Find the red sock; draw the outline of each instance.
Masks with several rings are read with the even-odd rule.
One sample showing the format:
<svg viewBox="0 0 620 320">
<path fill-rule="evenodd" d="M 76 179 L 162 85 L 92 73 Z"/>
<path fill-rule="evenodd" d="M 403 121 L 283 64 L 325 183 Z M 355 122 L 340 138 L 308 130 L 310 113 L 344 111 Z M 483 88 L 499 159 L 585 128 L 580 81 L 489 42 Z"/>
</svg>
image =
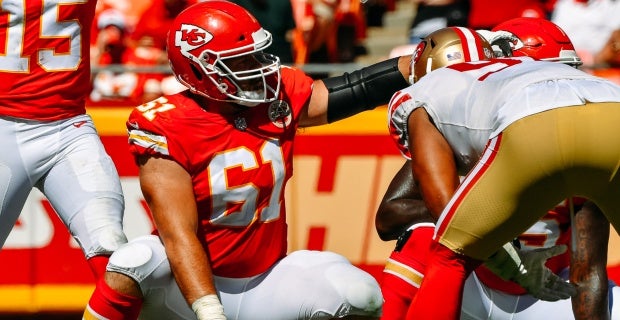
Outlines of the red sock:
<svg viewBox="0 0 620 320">
<path fill-rule="evenodd" d="M 96 280 L 98 280 L 103 277 L 103 276 L 106 271 L 106 267 L 109 260 L 109 256 L 105 255 L 98 255 L 100 256 L 95 256 L 88 259 L 87 261 L 94 275 Z"/>
<path fill-rule="evenodd" d="M 407 312 L 412 300 L 417 292 L 426 267 L 434 231 L 433 225 L 419 225 L 414 228 L 405 244 L 401 247 L 399 251 L 393 251 L 386 265 L 381 282 L 381 288 L 384 299 L 381 320 L 401 320 Z"/>
<path fill-rule="evenodd" d="M 136 320 L 140 312 L 142 304 L 142 299 L 120 293 L 109 287 L 109 286 L 102 277 L 98 282 L 96 287 L 90 299 L 82 319 L 87 320 L 106 319 L 113 320 Z"/>
<path fill-rule="evenodd" d="M 466 279 L 471 273 L 481 262 L 472 258 L 456 253 L 433 240 L 430 258 L 426 270 L 423 282 L 410 307 L 407 314 L 407 319 L 426 320 L 437 320 L 435 319 L 448 320 L 452 319 L 458 320 L 460 317 L 464 284 Z"/>
</svg>

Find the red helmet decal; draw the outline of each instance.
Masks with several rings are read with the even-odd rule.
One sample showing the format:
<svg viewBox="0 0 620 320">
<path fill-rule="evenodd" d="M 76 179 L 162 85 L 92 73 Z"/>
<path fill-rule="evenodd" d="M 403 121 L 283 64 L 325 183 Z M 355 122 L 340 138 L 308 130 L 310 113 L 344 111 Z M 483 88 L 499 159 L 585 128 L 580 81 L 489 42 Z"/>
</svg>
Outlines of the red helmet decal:
<svg viewBox="0 0 620 320">
<path fill-rule="evenodd" d="M 424 41 L 423 41 L 418 44 L 412 56 L 412 63 L 414 63 L 418 61 L 420 57 L 426 46 L 426 42 Z"/>
</svg>

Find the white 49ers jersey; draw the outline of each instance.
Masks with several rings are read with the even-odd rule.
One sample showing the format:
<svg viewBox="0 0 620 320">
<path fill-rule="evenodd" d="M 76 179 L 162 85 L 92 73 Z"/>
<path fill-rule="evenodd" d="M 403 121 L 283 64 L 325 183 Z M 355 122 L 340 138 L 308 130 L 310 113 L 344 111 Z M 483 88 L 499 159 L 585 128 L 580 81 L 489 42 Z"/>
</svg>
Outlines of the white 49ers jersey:
<svg viewBox="0 0 620 320">
<path fill-rule="evenodd" d="M 389 123 L 390 133 L 397 143 L 403 155 L 410 159 L 409 145 L 407 139 L 407 120 L 412 111 L 420 107 L 425 108 L 435 125 L 455 151 L 459 173 L 464 174 L 475 164 L 489 139 L 494 137 L 512 123 L 526 116 L 552 109 L 567 106 L 582 105 L 586 102 L 620 102 L 620 87 L 611 82 L 591 75 L 564 64 L 531 60 L 530 58 L 513 58 L 457 64 L 435 70 L 426 75 L 413 85 L 396 93 L 389 103 Z"/>
</svg>

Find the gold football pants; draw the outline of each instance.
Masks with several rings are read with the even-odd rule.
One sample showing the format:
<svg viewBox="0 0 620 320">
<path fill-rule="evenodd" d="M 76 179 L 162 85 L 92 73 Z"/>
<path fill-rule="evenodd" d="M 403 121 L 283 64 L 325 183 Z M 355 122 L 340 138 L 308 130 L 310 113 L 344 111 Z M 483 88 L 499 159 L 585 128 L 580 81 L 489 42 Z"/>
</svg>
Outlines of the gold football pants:
<svg viewBox="0 0 620 320">
<path fill-rule="evenodd" d="M 620 178 L 617 172 L 620 164 L 620 103 L 589 103 L 581 106 L 565 107 L 543 112 L 526 117 L 510 125 L 497 137 L 490 140 L 480 160 L 460 185 L 455 195 L 443 212 L 438 222 L 436 238 L 443 244 L 455 251 L 477 259 L 486 259 L 504 244 L 523 232 L 545 214 L 547 210 L 570 196 L 582 196 L 593 200 L 605 214 L 616 230 L 620 230 Z"/>
</svg>

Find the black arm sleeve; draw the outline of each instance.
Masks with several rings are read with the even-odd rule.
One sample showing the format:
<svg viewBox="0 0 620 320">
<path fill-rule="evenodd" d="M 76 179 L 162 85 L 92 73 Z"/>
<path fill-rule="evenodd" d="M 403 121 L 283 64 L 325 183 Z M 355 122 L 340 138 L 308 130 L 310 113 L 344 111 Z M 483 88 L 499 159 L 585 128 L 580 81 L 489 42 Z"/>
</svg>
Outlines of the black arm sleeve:
<svg viewBox="0 0 620 320">
<path fill-rule="evenodd" d="M 323 81 L 329 92 L 328 99 L 327 119 L 329 123 L 346 118 L 363 111 L 373 109 L 378 106 L 387 104 L 392 96 L 395 92 L 408 86 L 408 83 L 398 68 L 398 62 L 399 58 L 393 58 L 352 72 L 344 74 L 340 76 L 327 78 Z"/>
</svg>

